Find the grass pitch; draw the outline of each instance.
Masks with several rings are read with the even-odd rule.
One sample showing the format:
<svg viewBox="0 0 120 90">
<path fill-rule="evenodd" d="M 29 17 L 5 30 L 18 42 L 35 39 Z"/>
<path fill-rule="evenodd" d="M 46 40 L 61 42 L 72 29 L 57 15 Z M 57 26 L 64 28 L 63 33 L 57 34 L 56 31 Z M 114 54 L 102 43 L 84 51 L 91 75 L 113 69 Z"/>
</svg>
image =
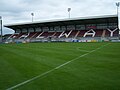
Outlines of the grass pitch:
<svg viewBox="0 0 120 90">
<path fill-rule="evenodd" d="M 111 44 L 105 43 L 30 43 L 28 44 L 8 44 L 0 45 L 0 90 L 10 89 L 10 88 L 22 83 L 27 80 L 29 80 L 35 77 L 43 74 L 47 72 L 50 72 L 29 82 L 15 88 L 12 90 L 120 90 L 120 43 L 109 43 Z M 49 71 L 53 69 L 55 69 L 55 70 L 51 71 Z M 70 62 L 66 64 L 65 65 L 66 62 Z M 54 68 L 59 67 L 58 69 Z M 73 61 L 70 60 L 75 60 Z"/>
</svg>

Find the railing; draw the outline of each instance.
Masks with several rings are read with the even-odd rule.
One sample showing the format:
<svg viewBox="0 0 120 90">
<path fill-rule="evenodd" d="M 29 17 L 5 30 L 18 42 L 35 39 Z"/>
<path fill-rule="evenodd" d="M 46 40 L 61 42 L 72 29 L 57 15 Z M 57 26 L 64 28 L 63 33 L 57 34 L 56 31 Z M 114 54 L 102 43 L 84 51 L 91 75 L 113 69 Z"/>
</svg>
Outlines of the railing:
<svg viewBox="0 0 120 90">
<path fill-rule="evenodd" d="M 101 41 L 99 40 L 104 41 L 108 41 L 115 40 L 119 40 L 119 37 L 83 37 L 71 38 L 73 37 L 69 38 L 64 38 L 66 37 L 60 38 L 53 37 L 50 37 L 46 38 L 35 38 L 29 39 L 31 38 L 21 39 L 6 39 L 5 42 L 9 43 L 13 43 L 13 42 L 17 43 L 21 43 L 32 42 L 67 42 L 80 41 L 90 41 L 92 40 Z"/>
</svg>

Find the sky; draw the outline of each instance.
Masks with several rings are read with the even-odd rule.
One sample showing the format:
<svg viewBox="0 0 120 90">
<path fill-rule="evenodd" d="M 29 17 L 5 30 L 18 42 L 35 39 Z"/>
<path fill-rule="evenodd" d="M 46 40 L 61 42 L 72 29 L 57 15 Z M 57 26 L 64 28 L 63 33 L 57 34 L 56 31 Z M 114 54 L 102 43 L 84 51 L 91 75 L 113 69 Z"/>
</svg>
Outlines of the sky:
<svg viewBox="0 0 120 90">
<path fill-rule="evenodd" d="M 0 16 L 2 16 L 3 24 L 4 25 L 8 24 L 28 22 L 32 22 L 32 18 L 31 13 L 34 13 L 34 21 L 55 20 L 53 19 L 63 19 L 68 18 L 68 13 L 67 9 L 70 8 L 71 8 L 71 12 L 70 17 L 73 18 L 83 17 L 92 16 L 109 15 L 115 15 L 117 11 L 116 8 L 116 2 L 120 2 L 120 0 L 0 0 Z M 3 34 L 15 33 L 14 32 L 14 31 L 10 29 L 3 27 Z"/>
</svg>

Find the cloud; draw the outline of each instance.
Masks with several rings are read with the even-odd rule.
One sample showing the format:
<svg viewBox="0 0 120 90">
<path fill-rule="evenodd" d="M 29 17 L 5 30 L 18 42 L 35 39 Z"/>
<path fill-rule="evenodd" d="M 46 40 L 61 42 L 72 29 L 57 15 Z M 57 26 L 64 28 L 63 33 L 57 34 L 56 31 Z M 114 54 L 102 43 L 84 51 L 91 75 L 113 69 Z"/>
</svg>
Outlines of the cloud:
<svg viewBox="0 0 120 90">
<path fill-rule="evenodd" d="M 78 17 L 102 15 L 109 15 L 116 14 L 116 8 L 115 3 L 119 1 L 117 0 L 0 0 L 0 14 L 3 18 L 3 24 L 7 24 L 23 22 L 30 22 L 31 20 L 31 13 L 33 12 L 35 14 L 34 19 L 34 21 L 37 21 L 51 19 L 59 19 L 68 18 L 68 14 L 67 9 L 69 7 L 71 7 L 71 17 L 73 18 Z M 10 31 L 11 30 L 7 31 L 9 29 L 4 28 L 4 33 L 10 33 Z M 13 32 L 13 31 L 11 32 L 12 34 Z"/>
</svg>

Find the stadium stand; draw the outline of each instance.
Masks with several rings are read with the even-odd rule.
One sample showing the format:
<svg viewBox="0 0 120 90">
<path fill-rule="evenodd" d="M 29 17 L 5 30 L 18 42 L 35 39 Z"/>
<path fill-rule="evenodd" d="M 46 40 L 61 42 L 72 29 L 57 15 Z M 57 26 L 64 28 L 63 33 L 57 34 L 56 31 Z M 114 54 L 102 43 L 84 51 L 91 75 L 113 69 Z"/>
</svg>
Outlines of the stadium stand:
<svg viewBox="0 0 120 90">
<path fill-rule="evenodd" d="M 78 37 L 83 37 L 84 35 L 87 31 L 88 30 L 81 30 L 77 36 Z"/>
<path fill-rule="evenodd" d="M 109 15 L 105 16 L 101 16 L 91 17 L 86 17 L 74 19 L 70 19 L 60 20 L 51 21 L 37 22 L 27 23 L 11 25 L 6 25 L 4 26 L 12 29 L 16 32 L 9 37 L 5 40 L 9 42 L 9 40 L 14 39 L 13 41 L 21 41 L 19 42 L 26 41 L 33 42 L 40 41 L 38 42 L 51 41 L 68 41 L 72 42 L 74 40 L 78 41 L 81 40 L 109 40 L 113 38 L 113 37 L 117 39 L 118 39 L 119 34 L 118 23 L 118 19 L 117 15 Z M 19 27 L 21 28 L 18 28 Z"/>
<path fill-rule="evenodd" d="M 31 39 L 35 34 L 35 32 L 30 32 L 28 36 L 25 38 L 30 38 Z"/>
<path fill-rule="evenodd" d="M 104 36 L 103 31 L 104 30 L 95 30 L 96 34 L 95 33 L 95 37 L 103 37 Z"/>
</svg>

